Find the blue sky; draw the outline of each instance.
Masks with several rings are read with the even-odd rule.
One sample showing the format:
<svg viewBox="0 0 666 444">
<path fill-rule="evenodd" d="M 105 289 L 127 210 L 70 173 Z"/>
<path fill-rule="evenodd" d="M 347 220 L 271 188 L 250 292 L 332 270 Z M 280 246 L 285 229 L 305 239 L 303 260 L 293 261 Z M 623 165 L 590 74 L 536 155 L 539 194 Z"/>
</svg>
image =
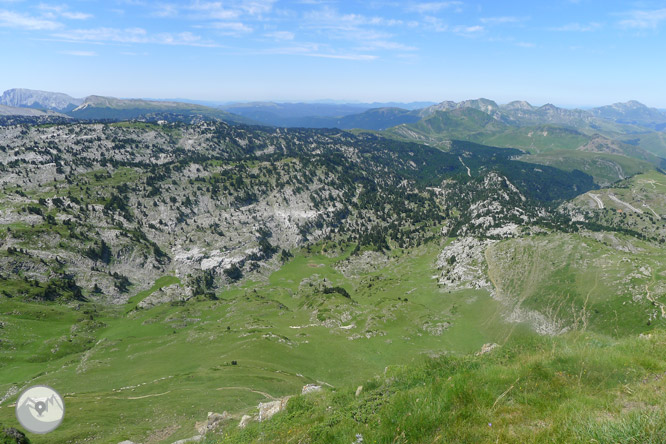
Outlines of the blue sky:
<svg viewBox="0 0 666 444">
<path fill-rule="evenodd" d="M 0 73 L 0 89 L 22 87 L 65 92 L 78 97 L 95 94 L 125 97 L 182 98 L 219 101 L 262 100 L 436 101 L 486 97 L 501 102 L 524 98 L 535 104 L 552 103 L 567 106 L 588 106 L 637 99 L 651 106 L 666 108 L 666 1 L 621 2 L 612 0 L 492 1 L 455 0 L 451 1 L 219 0 L 154 1 L 150 0 L 0 0 L 0 49 L 4 66 Z"/>
</svg>

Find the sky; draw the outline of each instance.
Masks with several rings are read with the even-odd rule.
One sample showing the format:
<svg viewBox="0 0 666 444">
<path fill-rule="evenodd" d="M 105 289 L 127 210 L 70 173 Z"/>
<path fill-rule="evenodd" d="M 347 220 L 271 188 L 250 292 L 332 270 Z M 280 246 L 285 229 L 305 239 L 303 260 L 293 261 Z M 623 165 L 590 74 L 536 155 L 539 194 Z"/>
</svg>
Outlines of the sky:
<svg viewBox="0 0 666 444">
<path fill-rule="evenodd" d="M 561 106 L 593 106 L 636 99 L 650 106 L 666 109 L 666 1 L 564 0 L 536 1 L 458 0 L 444 1 L 338 0 L 156 0 L 0 0 L 0 90 L 18 87 L 63 92 L 78 98 L 93 94 L 121 97 L 176 98 L 217 101 L 312 101 L 324 99 L 367 102 L 460 100 L 485 97 L 501 103 L 521 99 L 537 105 L 551 103 Z"/>
</svg>

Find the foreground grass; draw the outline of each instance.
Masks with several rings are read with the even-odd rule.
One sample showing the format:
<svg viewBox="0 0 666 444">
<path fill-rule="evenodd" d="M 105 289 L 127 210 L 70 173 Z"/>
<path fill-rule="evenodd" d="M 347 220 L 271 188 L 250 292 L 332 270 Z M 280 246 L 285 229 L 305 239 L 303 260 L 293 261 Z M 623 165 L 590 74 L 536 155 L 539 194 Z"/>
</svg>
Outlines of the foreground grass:
<svg viewBox="0 0 666 444">
<path fill-rule="evenodd" d="M 636 336 L 618 341 L 591 334 L 572 334 L 557 338 L 526 338 L 480 356 L 448 356 L 429 360 L 420 364 L 387 371 L 384 375 L 366 382 L 360 396 L 355 396 L 356 386 L 291 398 L 285 412 L 264 423 L 255 423 L 241 430 L 230 424 L 221 438 L 209 439 L 209 443 L 237 443 L 256 442 L 279 443 L 518 443 L 666 443 L 666 332 L 656 330 L 649 338 Z"/>
</svg>

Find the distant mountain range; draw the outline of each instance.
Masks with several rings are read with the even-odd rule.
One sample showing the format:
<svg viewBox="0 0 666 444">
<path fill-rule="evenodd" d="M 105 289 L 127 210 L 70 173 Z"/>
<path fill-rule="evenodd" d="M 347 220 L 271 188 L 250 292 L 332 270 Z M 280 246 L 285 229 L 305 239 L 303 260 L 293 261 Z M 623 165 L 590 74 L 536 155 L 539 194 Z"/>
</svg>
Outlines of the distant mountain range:
<svg viewBox="0 0 666 444">
<path fill-rule="evenodd" d="M 50 114 L 61 117 L 68 116 L 72 118 L 87 120 L 106 120 L 157 119 L 161 118 L 168 119 L 171 114 L 181 116 L 220 120 L 237 123 L 256 123 L 242 116 L 234 115 L 220 109 L 192 103 L 161 101 L 154 101 L 139 99 L 122 99 L 92 95 L 82 99 L 74 98 L 62 93 L 23 89 L 11 89 L 4 92 L 0 98 L 0 103 L 3 107 L 0 111 L 0 115 L 44 116 Z M 26 114 L 26 109 L 30 109 L 30 114 Z"/>
<path fill-rule="evenodd" d="M 20 118 L 100 120 L 177 120 L 191 122 L 199 120 L 217 120 L 238 123 L 284 127 L 331 128 L 380 131 L 386 136 L 444 147 L 450 139 L 464 140 L 504 147 L 515 147 L 534 153 L 557 149 L 576 149 L 594 151 L 604 146 L 604 152 L 627 155 L 656 164 L 662 163 L 652 155 L 666 156 L 666 117 L 666 113 L 633 101 L 594 108 L 587 110 L 562 108 L 549 104 L 537 107 L 525 101 L 515 101 L 502 105 L 485 98 L 458 102 L 446 101 L 435 104 L 426 102 L 370 104 L 251 102 L 209 107 L 193 101 L 172 101 L 137 99 L 123 99 L 93 95 L 85 98 L 75 98 L 62 93 L 23 89 L 9 89 L 0 96 L 0 116 L 5 124 L 21 122 Z"/>
</svg>

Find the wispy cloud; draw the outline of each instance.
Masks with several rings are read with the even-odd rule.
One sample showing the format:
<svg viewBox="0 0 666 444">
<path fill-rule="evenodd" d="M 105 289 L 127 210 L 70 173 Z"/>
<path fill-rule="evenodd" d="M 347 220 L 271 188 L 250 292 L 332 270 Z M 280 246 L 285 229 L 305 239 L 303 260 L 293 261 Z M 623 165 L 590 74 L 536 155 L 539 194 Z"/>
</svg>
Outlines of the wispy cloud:
<svg viewBox="0 0 666 444">
<path fill-rule="evenodd" d="M 590 32 L 598 30 L 602 28 L 602 24 L 593 22 L 587 24 L 575 23 L 571 23 L 558 27 L 552 28 L 550 29 L 554 31 L 565 32 Z"/>
<path fill-rule="evenodd" d="M 160 3 L 156 5 L 152 15 L 159 17 L 174 17 L 181 16 L 192 19 L 211 20 L 233 20 L 243 16 L 259 17 L 272 11 L 273 7 L 277 0 L 243 0 L 209 1 L 195 0 L 187 2 Z"/>
<path fill-rule="evenodd" d="M 30 30 L 55 30 L 63 27 L 63 25 L 56 21 L 47 19 L 5 10 L 0 10 L 0 27 L 6 27 Z"/>
<path fill-rule="evenodd" d="M 624 28 L 645 29 L 656 29 L 662 22 L 666 21 L 666 8 L 651 10 L 636 10 L 628 12 L 622 15 L 626 17 L 619 22 L 620 26 Z"/>
<path fill-rule="evenodd" d="M 287 47 L 273 48 L 262 52 L 265 54 L 270 54 L 289 55 L 322 58 L 356 61 L 369 61 L 376 60 L 378 56 L 370 54 L 366 54 L 347 51 L 333 51 L 321 48 L 319 44 L 301 44 Z"/>
<path fill-rule="evenodd" d="M 412 51 L 416 48 L 393 40 L 395 36 L 387 30 L 393 27 L 404 26 L 404 21 L 397 19 L 391 19 L 375 16 L 368 16 L 360 14 L 343 14 L 334 8 L 326 6 L 317 10 L 306 12 L 303 17 L 302 27 L 319 34 L 324 35 L 327 39 L 351 42 L 354 50 L 367 51 L 385 50 L 390 51 Z"/>
<path fill-rule="evenodd" d="M 452 9 L 460 11 L 463 2 L 457 1 L 440 1 L 438 2 L 430 2 L 416 3 L 410 4 L 405 8 L 409 11 L 416 12 L 422 14 L 431 14 L 439 12 L 443 10 Z"/>
<path fill-rule="evenodd" d="M 471 37 L 479 35 L 485 31 L 484 27 L 480 25 L 472 25 L 470 26 L 460 25 L 451 28 L 451 31 L 459 35 L 467 37 Z"/>
<path fill-rule="evenodd" d="M 253 28 L 243 23 L 239 22 L 227 22 L 222 21 L 218 22 L 214 22 L 208 26 L 219 31 L 218 33 L 222 35 L 227 35 L 238 36 L 247 34 L 253 32 Z"/>
<path fill-rule="evenodd" d="M 484 17 L 480 19 L 480 22 L 485 24 L 494 25 L 502 24 L 517 23 L 523 22 L 528 20 L 528 17 L 505 16 L 500 16 L 496 17 Z"/>
<path fill-rule="evenodd" d="M 157 44 L 208 47 L 215 47 L 219 45 L 190 32 L 149 34 L 144 28 L 95 28 L 93 29 L 77 29 L 53 34 L 54 37 L 67 41 L 98 43 L 144 44 Z"/>
<path fill-rule="evenodd" d="M 88 13 L 69 11 L 68 5 L 54 5 L 41 3 L 37 7 L 39 10 L 43 11 L 45 18 L 56 18 L 61 17 L 66 19 L 75 20 L 85 20 L 89 19 L 93 17 L 93 15 Z"/>
<path fill-rule="evenodd" d="M 277 40 L 281 41 L 288 40 L 292 40 L 295 38 L 295 34 L 293 32 L 287 31 L 273 31 L 275 32 L 271 32 L 264 34 L 264 36 Z"/>
<path fill-rule="evenodd" d="M 97 53 L 93 51 L 85 51 L 70 50 L 66 51 L 60 51 L 59 54 L 66 55 L 81 57 L 92 57 L 97 56 Z"/>
</svg>

